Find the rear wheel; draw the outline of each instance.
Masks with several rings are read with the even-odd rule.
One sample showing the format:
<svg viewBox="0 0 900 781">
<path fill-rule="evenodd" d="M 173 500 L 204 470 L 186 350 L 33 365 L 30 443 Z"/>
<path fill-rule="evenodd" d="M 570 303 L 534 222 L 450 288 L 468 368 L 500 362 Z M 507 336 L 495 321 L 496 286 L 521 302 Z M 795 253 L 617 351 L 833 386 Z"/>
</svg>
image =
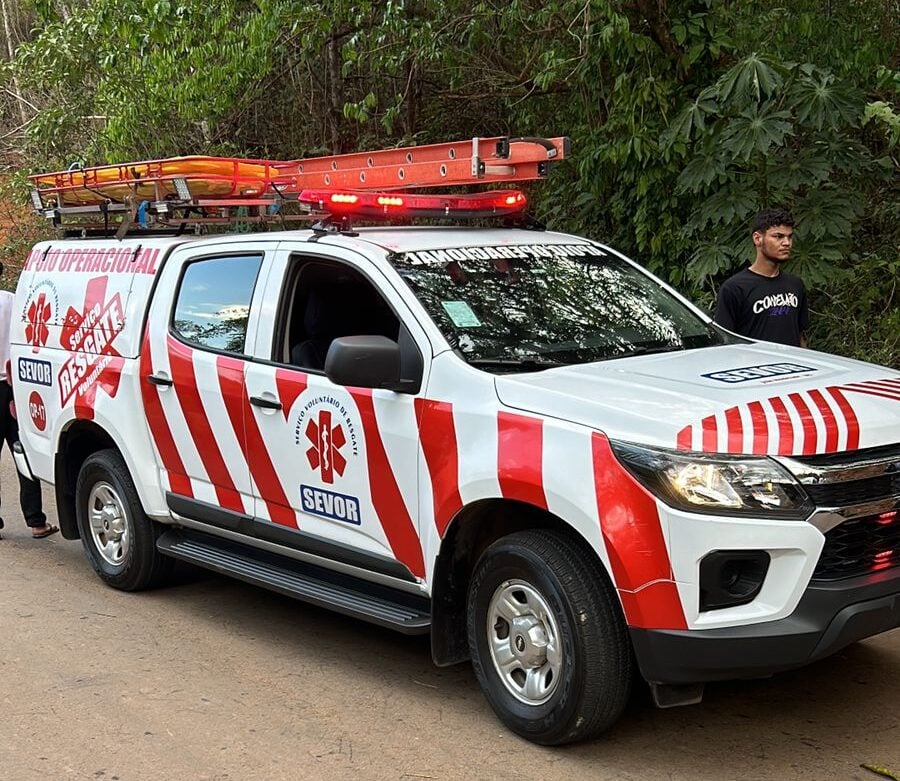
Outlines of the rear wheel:
<svg viewBox="0 0 900 781">
<path fill-rule="evenodd" d="M 500 719 L 517 734 L 538 743 L 553 745 L 581 740 L 605 730 L 618 719 L 628 700 L 632 675 L 632 658 L 626 630 L 616 597 L 593 555 L 575 538 L 558 532 L 529 530 L 509 535 L 492 544 L 479 559 L 470 585 L 468 603 L 468 636 L 474 670 L 490 703 Z"/>
<path fill-rule="evenodd" d="M 97 573 L 108 585 L 122 590 L 133 591 L 160 585 L 168 578 L 175 561 L 160 554 L 155 544 L 160 528 L 145 515 L 126 465 L 118 452 L 110 449 L 97 452 L 86 459 L 80 470 L 76 485 L 76 516 L 80 534 L 87 557 Z"/>
</svg>

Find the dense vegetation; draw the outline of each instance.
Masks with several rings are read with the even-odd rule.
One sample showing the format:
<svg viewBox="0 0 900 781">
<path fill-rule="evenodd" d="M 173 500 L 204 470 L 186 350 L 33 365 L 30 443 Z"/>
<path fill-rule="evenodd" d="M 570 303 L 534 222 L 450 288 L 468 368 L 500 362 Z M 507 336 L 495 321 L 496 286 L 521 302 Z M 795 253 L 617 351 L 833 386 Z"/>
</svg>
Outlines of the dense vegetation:
<svg viewBox="0 0 900 781">
<path fill-rule="evenodd" d="M 294 158 L 314 154 L 498 134 L 572 136 L 575 158 L 533 191 L 540 216 L 557 228 L 591 235 L 624 250 L 707 306 L 719 282 L 751 258 L 748 219 L 762 205 L 786 205 L 798 216 L 795 270 L 806 279 L 813 303 L 812 346 L 900 367 L 900 208 L 898 195 L 900 6 L 896 0 L 794 0 L 780 5 L 758 0 L 453 0 L 435 4 L 421 0 L 222 0 L 216 3 L 161 0 L 0 0 L 4 17 L 3 138 L 10 167 L 17 171 L 195 153 Z M 13 240 L 6 253 L 23 251 Z"/>
</svg>

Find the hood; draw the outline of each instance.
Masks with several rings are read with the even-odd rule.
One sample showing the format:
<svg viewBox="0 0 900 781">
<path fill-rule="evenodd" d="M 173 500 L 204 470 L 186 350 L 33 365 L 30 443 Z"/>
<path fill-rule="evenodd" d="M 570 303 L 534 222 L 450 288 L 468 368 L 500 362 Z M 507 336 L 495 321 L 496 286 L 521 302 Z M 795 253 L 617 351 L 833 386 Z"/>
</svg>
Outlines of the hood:
<svg viewBox="0 0 900 781">
<path fill-rule="evenodd" d="M 499 399 L 507 407 L 566 420 L 600 430 L 612 438 L 666 448 L 711 452 L 796 456 L 846 451 L 900 442 L 900 371 L 809 350 L 766 343 L 752 343 L 635 357 L 548 370 L 539 373 L 498 376 L 495 381 Z"/>
</svg>

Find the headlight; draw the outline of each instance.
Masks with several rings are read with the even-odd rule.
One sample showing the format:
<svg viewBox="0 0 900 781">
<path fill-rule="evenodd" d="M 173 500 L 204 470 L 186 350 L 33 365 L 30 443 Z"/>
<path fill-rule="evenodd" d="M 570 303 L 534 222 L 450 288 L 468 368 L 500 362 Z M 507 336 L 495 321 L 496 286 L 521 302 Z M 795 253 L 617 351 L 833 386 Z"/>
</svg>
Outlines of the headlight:
<svg viewBox="0 0 900 781">
<path fill-rule="evenodd" d="M 612 441 L 611 446 L 620 461 L 637 480 L 667 504 L 682 510 L 712 514 L 748 514 L 760 517 L 802 521 L 814 509 L 807 495 L 788 471 L 769 458 L 715 454 L 685 453 Z"/>
</svg>

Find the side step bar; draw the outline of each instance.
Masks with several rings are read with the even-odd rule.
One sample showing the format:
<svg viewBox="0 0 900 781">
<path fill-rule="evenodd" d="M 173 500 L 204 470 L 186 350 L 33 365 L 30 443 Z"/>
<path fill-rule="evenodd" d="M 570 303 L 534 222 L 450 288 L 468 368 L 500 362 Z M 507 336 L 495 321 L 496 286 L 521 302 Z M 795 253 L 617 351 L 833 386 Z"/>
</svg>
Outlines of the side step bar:
<svg viewBox="0 0 900 781">
<path fill-rule="evenodd" d="M 161 553 L 222 574 L 316 605 L 406 634 L 424 634 L 430 630 L 430 601 L 424 597 L 419 597 L 264 551 L 240 545 L 208 535 L 180 530 L 168 530 L 157 541 L 157 547 Z"/>
</svg>

